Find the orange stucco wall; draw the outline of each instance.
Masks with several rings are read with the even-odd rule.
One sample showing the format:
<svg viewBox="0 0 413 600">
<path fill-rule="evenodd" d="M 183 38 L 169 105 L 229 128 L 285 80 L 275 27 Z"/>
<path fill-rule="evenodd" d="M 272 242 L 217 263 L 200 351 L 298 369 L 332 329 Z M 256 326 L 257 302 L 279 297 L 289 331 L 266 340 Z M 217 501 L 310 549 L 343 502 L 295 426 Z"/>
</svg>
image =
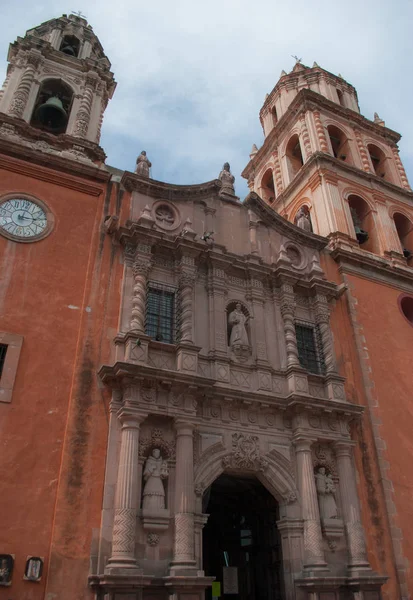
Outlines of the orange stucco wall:
<svg viewBox="0 0 413 600">
<path fill-rule="evenodd" d="M 39 178 L 14 172 L 10 168 L 0 171 L 0 194 L 26 192 L 46 203 L 55 216 L 55 227 L 50 235 L 39 242 L 24 244 L 0 238 L 0 330 L 24 336 L 11 404 L 0 403 L 0 428 L 2 440 L 0 474 L 4 492 L 0 496 L 0 513 L 4 519 L 0 531 L 0 552 L 16 554 L 12 588 L 0 588 L 0 597 L 8 600 L 53 597 L 59 591 L 59 598 L 86 597 L 92 529 L 99 527 L 103 484 L 108 416 L 108 397 L 98 384 L 97 373 L 99 365 L 108 360 L 109 336 L 116 330 L 120 285 L 114 272 L 114 255 L 110 238 L 102 230 L 103 219 L 113 201 L 104 182 L 85 181 L 87 192 L 81 192 L 82 180 L 78 178 L 74 187 L 67 180 L 62 184 L 57 173 L 39 167 Z M 44 556 L 45 569 L 41 583 L 23 581 L 26 555 Z"/>
</svg>

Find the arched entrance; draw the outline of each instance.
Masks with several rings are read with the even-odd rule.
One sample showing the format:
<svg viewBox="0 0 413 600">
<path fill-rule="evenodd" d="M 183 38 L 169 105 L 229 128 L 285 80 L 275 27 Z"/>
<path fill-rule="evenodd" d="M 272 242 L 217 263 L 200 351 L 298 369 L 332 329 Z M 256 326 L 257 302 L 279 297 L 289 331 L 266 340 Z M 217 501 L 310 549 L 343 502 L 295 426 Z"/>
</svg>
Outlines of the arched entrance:
<svg viewBox="0 0 413 600">
<path fill-rule="evenodd" d="M 202 511 L 210 516 L 203 532 L 203 567 L 206 575 L 216 577 L 216 581 L 221 582 L 221 598 L 237 598 L 237 600 L 280 600 L 284 597 L 283 588 L 281 541 L 276 523 L 279 518 L 279 504 L 263 485 L 252 475 L 239 477 L 224 473 L 217 478 L 204 494 Z M 210 589 L 206 595 L 207 600 L 211 598 L 212 593 Z"/>
</svg>

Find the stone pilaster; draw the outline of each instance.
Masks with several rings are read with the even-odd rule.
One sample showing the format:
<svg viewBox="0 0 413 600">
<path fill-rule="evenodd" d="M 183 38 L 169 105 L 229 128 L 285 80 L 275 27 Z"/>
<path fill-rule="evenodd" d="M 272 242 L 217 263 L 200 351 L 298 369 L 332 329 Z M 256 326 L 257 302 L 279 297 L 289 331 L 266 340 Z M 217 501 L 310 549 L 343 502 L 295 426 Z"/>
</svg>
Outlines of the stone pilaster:
<svg viewBox="0 0 413 600">
<path fill-rule="evenodd" d="M 116 488 L 112 545 L 112 554 L 107 566 L 106 571 L 116 572 L 120 569 L 138 569 L 135 553 L 136 522 L 140 501 L 140 482 L 138 477 L 139 439 L 140 424 L 146 416 L 121 410 L 118 416 L 122 424 L 121 435 L 121 444 Z"/>
<path fill-rule="evenodd" d="M 284 188 L 282 178 L 281 166 L 280 164 L 279 155 L 277 150 L 275 150 L 272 155 L 273 157 L 274 167 L 273 174 L 275 182 L 275 186 L 277 194 L 277 196 L 281 194 L 282 193 Z"/>
<path fill-rule="evenodd" d="M 361 521 L 359 501 L 357 493 L 355 474 L 355 469 L 353 463 L 353 453 L 352 446 L 347 443 L 336 442 L 335 449 L 337 467 L 340 483 L 340 491 L 342 503 L 343 521 L 344 519 L 347 541 L 349 558 L 348 569 L 353 574 L 371 569 L 368 561 L 363 527 Z"/>
<path fill-rule="evenodd" d="M 196 569 L 195 552 L 195 542 L 194 519 L 195 500 L 193 466 L 193 425 L 185 421 L 177 420 L 175 426 L 177 434 L 176 447 L 175 500 L 174 498 L 175 518 L 174 553 L 171 568 L 171 574 Z"/>
<path fill-rule="evenodd" d="M 283 284 L 281 289 L 282 291 L 280 308 L 284 326 L 287 360 L 287 367 L 299 367 L 300 365 L 298 355 L 295 326 L 295 315 L 296 305 L 292 286 L 288 284 Z"/>
<path fill-rule="evenodd" d="M 329 150 L 325 133 L 325 129 L 321 120 L 320 113 L 319 111 L 313 111 L 314 121 L 319 145 L 321 152 L 325 153 L 329 153 Z"/>
<path fill-rule="evenodd" d="M 132 304 L 131 319 L 131 329 L 143 334 L 145 333 L 146 296 L 147 284 L 147 278 L 152 266 L 151 250 L 151 246 L 142 246 L 142 251 L 137 253 L 133 266 L 134 283 Z"/>
<path fill-rule="evenodd" d="M 265 329 L 264 298 L 264 290 L 262 281 L 252 278 L 250 281 L 250 291 L 249 293 L 253 308 L 255 337 L 255 345 L 258 361 L 266 364 L 268 359 L 267 354 L 267 349 Z"/>
<path fill-rule="evenodd" d="M 396 166 L 400 176 L 402 184 L 403 187 L 408 190 L 411 190 L 405 170 L 402 162 L 399 155 L 399 151 L 397 147 L 396 145 L 396 147 L 392 147 L 392 151 L 395 159 Z"/>
<path fill-rule="evenodd" d="M 298 438 L 294 440 L 297 465 L 298 485 L 300 496 L 302 512 L 302 516 L 304 521 L 304 568 L 308 571 L 315 571 L 326 570 L 327 566 L 324 558 L 323 543 L 317 494 L 315 483 L 314 472 L 311 450 L 311 441 L 303 438 Z"/>
<path fill-rule="evenodd" d="M 372 167 L 371 169 L 370 161 L 367 150 L 362 137 L 360 130 L 356 128 L 354 131 L 359 152 L 362 164 L 362 169 L 366 172 L 372 172 Z"/>
<path fill-rule="evenodd" d="M 26 107 L 35 75 L 42 59 L 41 53 L 33 49 L 28 56 L 27 60 L 28 64 L 24 72 L 10 103 L 9 114 L 16 117 L 22 118 Z"/>
<path fill-rule="evenodd" d="M 327 300 L 324 295 L 317 295 L 315 301 L 315 317 L 320 333 L 322 344 L 322 348 L 327 375 L 338 372 L 334 353 L 332 336 L 330 324 L 330 313 Z"/>
<path fill-rule="evenodd" d="M 98 75 L 91 71 L 86 78 L 86 83 L 82 98 L 81 99 L 74 126 L 74 136 L 83 138 L 87 137 L 88 130 L 91 114 L 93 99 L 98 79 Z"/>
<path fill-rule="evenodd" d="M 306 117 L 303 113 L 300 118 L 301 130 L 302 137 L 305 154 L 305 161 L 307 161 L 311 155 L 312 153 L 311 143 L 309 133 L 306 122 Z"/>
</svg>

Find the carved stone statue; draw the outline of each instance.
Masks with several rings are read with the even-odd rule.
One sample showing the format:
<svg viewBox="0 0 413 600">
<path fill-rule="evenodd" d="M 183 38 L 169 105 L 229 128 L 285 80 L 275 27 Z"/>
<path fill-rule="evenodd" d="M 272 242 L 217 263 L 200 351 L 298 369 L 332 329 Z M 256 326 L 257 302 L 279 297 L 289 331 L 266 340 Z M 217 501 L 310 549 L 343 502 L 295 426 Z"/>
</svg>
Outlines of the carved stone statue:
<svg viewBox="0 0 413 600">
<path fill-rule="evenodd" d="M 162 459 L 160 449 L 157 448 L 152 450 L 152 454 L 146 461 L 143 476 L 145 483 L 143 491 L 143 509 L 157 510 L 165 508 L 165 492 L 162 480 L 168 478 L 168 467 L 167 462 Z"/>
<path fill-rule="evenodd" d="M 230 169 L 230 165 L 227 161 L 223 166 L 223 168 L 219 175 L 219 179 L 221 180 L 222 184 L 221 191 L 220 189 L 220 194 L 228 194 L 233 196 L 235 195 L 235 191 L 234 187 L 235 177 L 231 174 Z"/>
<path fill-rule="evenodd" d="M 230 338 L 229 343 L 230 347 L 237 345 L 249 346 L 249 342 L 246 327 L 247 318 L 242 311 L 241 304 L 237 303 L 235 308 L 229 315 L 228 319 L 228 323 L 231 328 Z"/>
<path fill-rule="evenodd" d="M 319 467 L 315 476 L 321 518 L 326 519 L 334 519 L 338 518 L 336 501 L 334 496 L 336 489 L 331 474 L 327 474 L 325 467 Z"/>
<path fill-rule="evenodd" d="M 152 165 L 146 155 L 146 151 L 142 151 L 138 157 L 136 161 L 136 164 L 135 173 L 141 176 L 145 177 L 149 177 L 149 169 Z"/>
<path fill-rule="evenodd" d="M 311 232 L 312 232 L 312 227 L 310 217 L 308 211 L 309 210 L 304 207 L 303 207 L 299 209 L 299 210 L 296 217 L 296 225 L 306 231 Z"/>
</svg>

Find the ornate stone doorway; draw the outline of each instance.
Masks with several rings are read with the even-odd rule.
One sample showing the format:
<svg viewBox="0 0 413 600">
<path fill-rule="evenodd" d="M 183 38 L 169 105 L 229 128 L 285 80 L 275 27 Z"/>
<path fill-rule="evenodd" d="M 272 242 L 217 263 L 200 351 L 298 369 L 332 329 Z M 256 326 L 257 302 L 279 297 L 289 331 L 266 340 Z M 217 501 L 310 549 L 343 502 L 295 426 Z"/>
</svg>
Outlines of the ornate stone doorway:
<svg viewBox="0 0 413 600">
<path fill-rule="evenodd" d="M 280 600 L 284 598 L 283 589 L 281 542 L 276 523 L 279 518 L 278 503 L 260 482 L 254 477 L 235 477 L 227 474 L 223 474 L 217 478 L 203 496 L 204 512 L 210 515 L 203 532 L 203 563 L 206 576 L 216 576 L 216 581 L 221 581 L 221 598 L 243 600 Z M 211 590 L 207 590 L 206 599 L 211 600 Z"/>
</svg>

